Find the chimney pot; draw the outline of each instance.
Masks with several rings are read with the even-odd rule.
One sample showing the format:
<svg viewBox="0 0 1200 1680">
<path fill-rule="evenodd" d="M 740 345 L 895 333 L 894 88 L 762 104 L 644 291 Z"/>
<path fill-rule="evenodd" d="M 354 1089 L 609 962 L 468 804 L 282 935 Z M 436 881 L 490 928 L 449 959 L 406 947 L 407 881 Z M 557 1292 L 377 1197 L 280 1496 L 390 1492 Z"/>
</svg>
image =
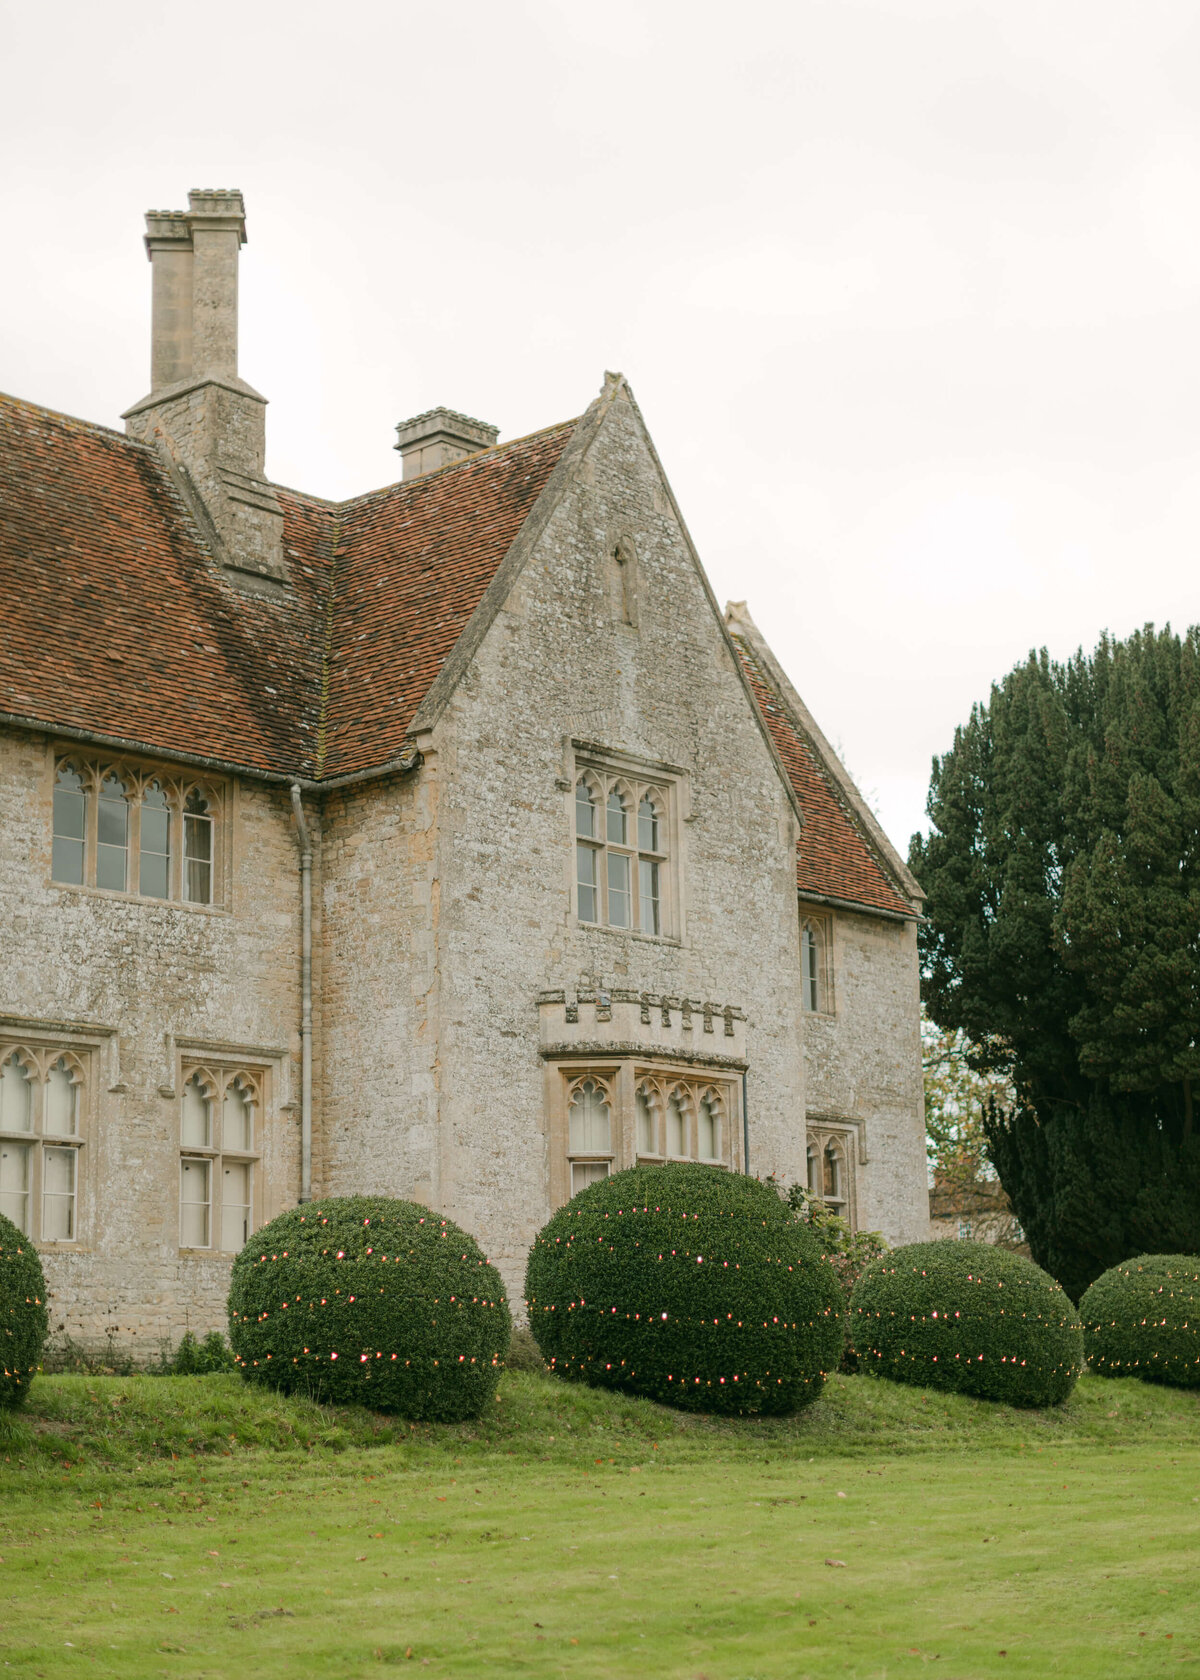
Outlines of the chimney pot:
<svg viewBox="0 0 1200 1680">
<path fill-rule="evenodd" d="M 394 446 L 402 455 L 404 481 L 423 475 L 468 455 L 495 446 L 500 428 L 440 406 L 396 425 L 398 442 Z"/>
</svg>

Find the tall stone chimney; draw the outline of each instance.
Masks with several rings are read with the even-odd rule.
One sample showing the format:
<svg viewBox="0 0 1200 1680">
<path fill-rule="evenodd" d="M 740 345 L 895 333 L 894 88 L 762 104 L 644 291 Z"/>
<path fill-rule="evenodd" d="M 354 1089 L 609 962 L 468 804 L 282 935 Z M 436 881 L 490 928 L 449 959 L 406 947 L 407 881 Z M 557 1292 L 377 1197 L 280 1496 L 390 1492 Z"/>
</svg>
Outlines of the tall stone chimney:
<svg viewBox="0 0 1200 1680">
<path fill-rule="evenodd" d="M 188 211 L 148 211 L 145 242 L 152 270 L 151 391 L 123 415 L 129 434 L 154 444 L 163 455 L 217 558 L 232 569 L 266 578 L 283 579 L 282 510 L 264 475 L 266 399 L 237 376 L 238 263 L 240 247 L 246 240 L 244 204 L 239 190 L 191 190 Z"/>
<path fill-rule="evenodd" d="M 499 428 L 440 406 L 397 425 L 398 440 L 395 447 L 402 455 L 404 481 L 428 473 L 464 456 L 495 446 Z"/>
</svg>

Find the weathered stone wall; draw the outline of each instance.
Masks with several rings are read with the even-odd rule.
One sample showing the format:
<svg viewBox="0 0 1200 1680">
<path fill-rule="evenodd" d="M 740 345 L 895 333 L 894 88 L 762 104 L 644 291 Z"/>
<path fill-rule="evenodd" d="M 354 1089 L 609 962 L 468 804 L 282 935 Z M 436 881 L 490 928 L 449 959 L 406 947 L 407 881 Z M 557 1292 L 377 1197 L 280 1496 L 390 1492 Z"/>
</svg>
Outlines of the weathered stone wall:
<svg viewBox="0 0 1200 1680">
<path fill-rule="evenodd" d="M 313 1188 L 318 1194 L 392 1194 L 437 1205 L 439 1057 L 437 1021 L 438 974 L 433 930 L 440 888 L 433 859 L 439 780 L 432 765 L 412 775 L 356 784 L 326 795 L 322 814 L 321 965 L 318 987 L 323 1032 L 316 1080 L 322 1121 L 317 1129 Z"/>
<path fill-rule="evenodd" d="M 223 1325 L 229 1256 L 181 1251 L 179 1239 L 179 1059 L 184 1045 L 197 1046 L 195 1056 L 268 1067 L 268 1102 L 259 1120 L 262 1154 L 255 1213 L 260 1222 L 294 1202 L 299 1186 L 298 1040 L 299 904 L 297 853 L 286 789 L 230 782 L 225 828 L 234 861 L 227 907 L 204 908 L 50 883 L 53 744 L 44 736 L 10 733 L 0 736 L 0 926 L 0 1036 L 85 1049 L 89 1057 L 76 1243 L 42 1246 L 53 1326 L 83 1344 L 102 1344 L 108 1331 L 118 1345 L 151 1358 L 162 1342 Z M 81 749 L 77 756 L 95 761 L 103 755 Z"/>
<path fill-rule="evenodd" d="M 860 1122 L 862 1153 L 854 1164 L 858 1227 L 881 1231 L 892 1245 L 929 1238 L 919 1020 L 919 977 L 915 924 L 839 912 L 833 916 L 832 1012 L 805 1016 L 808 1111 L 824 1119 Z"/>
<path fill-rule="evenodd" d="M 745 1011 L 752 1171 L 796 1173 L 804 1160 L 803 1081 L 793 813 L 630 402 L 615 401 L 583 465 L 436 728 L 426 770 L 440 787 L 432 913 L 437 965 L 436 1063 L 439 1086 L 439 1206 L 479 1236 L 518 1297 L 528 1245 L 550 1210 L 543 1071 L 538 1054 L 538 995 L 546 988 L 604 987 L 726 1001 Z M 690 810 L 680 828 L 685 935 L 681 943 L 575 923 L 573 890 L 574 816 L 567 744 L 571 738 L 683 769 Z M 609 557 L 627 536 L 637 551 L 636 627 L 623 622 L 614 601 Z"/>
</svg>

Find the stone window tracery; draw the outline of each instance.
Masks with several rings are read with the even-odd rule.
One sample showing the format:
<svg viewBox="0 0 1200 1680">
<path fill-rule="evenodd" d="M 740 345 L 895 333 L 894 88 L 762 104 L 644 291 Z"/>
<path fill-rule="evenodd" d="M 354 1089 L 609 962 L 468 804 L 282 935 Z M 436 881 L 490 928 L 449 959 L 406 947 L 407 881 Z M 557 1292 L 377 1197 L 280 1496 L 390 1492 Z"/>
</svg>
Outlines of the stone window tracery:
<svg viewBox="0 0 1200 1680">
<path fill-rule="evenodd" d="M 255 1172 L 262 1151 L 259 1135 L 263 1071 L 205 1063 L 184 1065 L 180 1112 L 180 1247 L 190 1249 L 211 1249 L 237 1253 L 245 1244 L 254 1227 Z"/>
<path fill-rule="evenodd" d="M 56 884 L 94 887 L 144 898 L 210 905 L 219 902 L 221 894 L 219 828 L 223 789 L 136 763 L 88 761 L 72 756 L 57 763 L 54 788 L 51 878 Z"/>
<path fill-rule="evenodd" d="M 591 1075 L 575 1081 L 570 1093 L 568 1108 L 568 1146 L 570 1162 L 572 1194 L 609 1173 L 612 1167 L 613 1151 L 611 1090 L 608 1082 L 599 1076 Z"/>
<path fill-rule="evenodd" d="M 50 1045 L 0 1043 L 0 1211 L 36 1243 L 75 1242 L 78 1236 L 78 1201 L 88 1054 Z"/>
<path fill-rule="evenodd" d="M 808 1130 L 807 1159 L 807 1188 L 810 1196 L 853 1224 L 855 1220 L 853 1184 L 853 1139 L 848 1132 L 810 1126 Z"/>
<path fill-rule="evenodd" d="M 668 854 L 667 845 L 669 785 L 646 782 L 589 765 L 578 769 L 575 786 L 576 907 L 579 922 L 627 930 L 657 937 L 669 932 Z"/>
</svg>

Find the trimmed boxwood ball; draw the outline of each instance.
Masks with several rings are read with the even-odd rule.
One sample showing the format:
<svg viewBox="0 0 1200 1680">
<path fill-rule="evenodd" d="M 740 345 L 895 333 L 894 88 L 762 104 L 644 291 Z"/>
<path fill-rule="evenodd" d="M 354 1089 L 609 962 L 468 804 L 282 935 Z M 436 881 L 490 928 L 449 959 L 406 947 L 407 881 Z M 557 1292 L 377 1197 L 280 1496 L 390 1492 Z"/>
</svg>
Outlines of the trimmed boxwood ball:
<svg viewBox="0 0 1200 1680">
<path fill-rule="evenodd" d="M 832 1266 L 771 1187 L 715 1167 L 682 1163 L 629 1169 L 587 1186 L 556 1213 L 534 1241 L 527 1267 L 526 1292 L 531 1330 L 548 1365 L 561 1376 L 641 1395 L 683 1408 L 722 1413 L 788 1413 L 814 1400 L 842 1353 L 841 1293 Z"/>
<path fill-rule="evenodd" d="M 1078 1314 L 1059 1284 L 1030 1260 L 989 1244 L 948 1239 L 897 1249 L 866 1269 L 852 1298 L 853 1337 L 863 1371 L 916 1385 L 948 1389 L 1017 1406 L 1041 1407 L 1061 1403 L 1070 1395 L 1083 1368 L 1083 1338 Z"/>
<path fill-rule="evenodd" d="M 33 1245 L 6 1216 L 0 1215 L 0 1407 L 13 1407 L 24 1399 L 40 1358 L 48 1330 L 45 1280 L 39 1257 Z"/>
<path fill-rule="evenodd" d="M 1108 1270 L 1091 1285 L 1080 1302 L 1086 1356 L 1093 1371 L 1108 1376 L 1128 1376 L 1184 1387 L 1200 1387 L 1200 1255 L 1141 1255 Z"/>
<path fill-rule="evenodd" d="M 494 1394 L 511 1334 L 511 1318 L 502 1280 L 471 1236 L 424 1206 L 398 1199 L 353 1196 L 312 1202 L 282 1214 L 258 1230 L 233 1264 L 229 1302 L 230 1343 L 244 1378 L 337 1403 L 356 1403 L 418 1419 L 455 1420 L 477 1416 Z"/>
</svg>

